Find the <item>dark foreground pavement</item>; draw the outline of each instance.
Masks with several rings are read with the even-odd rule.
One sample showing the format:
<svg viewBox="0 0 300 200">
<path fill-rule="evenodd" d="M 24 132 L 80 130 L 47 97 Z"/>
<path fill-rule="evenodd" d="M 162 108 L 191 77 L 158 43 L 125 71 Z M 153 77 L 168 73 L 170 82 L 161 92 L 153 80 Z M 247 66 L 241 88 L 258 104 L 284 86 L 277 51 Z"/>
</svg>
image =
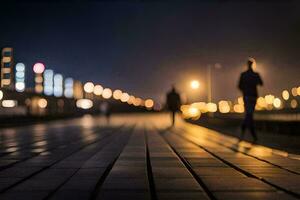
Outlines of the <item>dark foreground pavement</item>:
<svg viewBox="0 0 300 200">
<path fill-rule="evenodd" d="M 178 199 L 186 200 L 193 199 L 218 199 L 229 200 L 238 199 L 242 200 L 255 199 L 273 200 L 284 199 L 300 199 L 300 156 L 244 142 L 239 142 L 234 138 L 222 135 L 212 130 L 182 122 L 175 128 L 167 130 L 168 120 L 164 115 L 127 115 L 114 117 L 108 127 L 105 123 L 105 119 L 87 116 L 79 119 L 65 120 L 23 127 L 2 129 L 0 133 L 1 138 L 0 165 L 0 200 L 29 199 L 106 199 L 111 200 L 118 199 Z"/>
</svg>

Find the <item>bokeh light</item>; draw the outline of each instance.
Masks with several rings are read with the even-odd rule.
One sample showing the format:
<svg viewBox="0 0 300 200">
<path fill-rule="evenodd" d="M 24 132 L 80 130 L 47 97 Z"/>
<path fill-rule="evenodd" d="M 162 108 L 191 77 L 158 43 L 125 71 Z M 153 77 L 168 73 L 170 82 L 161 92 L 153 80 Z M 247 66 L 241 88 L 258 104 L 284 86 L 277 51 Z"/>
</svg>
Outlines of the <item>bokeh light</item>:
<svg viewBox="0 0 300 200">
<path fill-rule="evenodd" d="M 112 90 L 108 88 L 105 88 L 102 93 L 102 97 L 105 99 L 108 99 L 112 97 Z"/>
<path fill-rule="evenodd" d="M 284 100 L 288 100 L 289 98 L 289 94 L 288 90 L 284 90 L 282 93 L 282 97 Z"/>
<path fill-rule="evenodd" d="M 35 65 L 34 63 L 33 70 L 34 72 L 38 74 L 39 74 L 43 73 L 45 69 L 45 65 L 42 63 L 36 63 Z"/>
<path fill-rule="evenodd" d="M 93 91 L 95 95 L 100 96 L 101 95 L 103 91 L 103 87 L 100 85 L 96 85 L 95 84 L 94 89 Z"/>
<path fill-rule="evenodd" d="M 121 99 L 121 102 L 127 102 L 129 100 L 130 96 L 128 93 L 122 93 L 121 97 L 120 101 Z"/>
<path fill-rule="evenodd" d="M 89 99 L 80 99 L 76 101 L 76 105 L 78 108 L 85 109 L 89 109 L 93 107 L 93 102 Z"/>
<path fill-rule="evenodd" d="M 38 106 L 43 109 L 47 107 L 47 100 L 43 98 L 42 98 L 38 100 Z"/>
<path fill-rule="evenodd" d="M 295 109 L 296 107 L 297 109 L 298 103 L 296 99 L 293 99 L 293 101 L 292 99 L 290 103 L 291 107 L 291 108 Z"/>
<path fill-rule="evenodd" d="M 210 103 L 212 102 L 208 103 L 207 104 L 207 108 L 208 112 L 212 112 L 213 113 L 217 111 L 217 105 L 214 103 Z"/>
<path fill-rule="evenodd" d="M 94 84 L 92 82 L 88 82 L 84 84 L 84 91 L 87 93 L 93 93 L 94 89 Z"/>
<path fill-rule="evenodd" d="M 281 107 L 282 103 L 280 99 L 279 98 L 275 98 L 273 102 L 274 107 L 278 109 Z"/>
<path fill-rule="evenodd" d="M 114 91 L 113 93 L 113 97 L 116 101 L 117 100 L 121 99 L 121 97 L 123 93 L 121 90 L 118 89 Z"/>
<path fill-rule="evenodd" d="M 151 109 L 154 105 L 154 101 L 152 99 L 149 99 L 145 100 L 145 107 L 149 109 Z"/>
<path fill-rule="evenodd" d="M 195 80 L 192 80 L 190 84 L 191 88 L 193 89 L 197 89 L 201 86 L 200 85 L 199 81 Z"/>
</svg>

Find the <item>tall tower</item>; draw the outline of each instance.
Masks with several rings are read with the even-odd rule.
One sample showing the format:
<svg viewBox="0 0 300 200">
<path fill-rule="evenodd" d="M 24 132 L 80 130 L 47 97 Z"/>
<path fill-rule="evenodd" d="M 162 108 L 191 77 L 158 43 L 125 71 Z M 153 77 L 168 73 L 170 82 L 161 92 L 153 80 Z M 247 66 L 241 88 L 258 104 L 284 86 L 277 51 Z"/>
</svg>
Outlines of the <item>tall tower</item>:
<svg viewBox="0 0 300 200">
<path fill-rule="evenodd" d="M 4 88 L 14 89 L 14 69 L 13 52 L 13 48 L 9 47 L 7 47 L 2 49 L 1 60 L 1 87 Z"/>
</svg>

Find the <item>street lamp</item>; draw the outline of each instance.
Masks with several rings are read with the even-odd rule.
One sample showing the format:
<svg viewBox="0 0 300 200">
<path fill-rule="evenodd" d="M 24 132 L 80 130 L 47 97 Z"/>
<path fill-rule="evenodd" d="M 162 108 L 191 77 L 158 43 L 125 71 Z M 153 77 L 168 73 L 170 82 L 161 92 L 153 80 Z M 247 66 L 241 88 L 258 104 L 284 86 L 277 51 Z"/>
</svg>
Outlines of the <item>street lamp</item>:
<svg viewBox="0 0 300 200">
<path fill-rule="evenodd" d="M 191 88 L 195 90 L 198 89 L 199 89 L 200 85 L 199 81 L 197 80 L 192 80 L 190 83 Z"/>
</svg>

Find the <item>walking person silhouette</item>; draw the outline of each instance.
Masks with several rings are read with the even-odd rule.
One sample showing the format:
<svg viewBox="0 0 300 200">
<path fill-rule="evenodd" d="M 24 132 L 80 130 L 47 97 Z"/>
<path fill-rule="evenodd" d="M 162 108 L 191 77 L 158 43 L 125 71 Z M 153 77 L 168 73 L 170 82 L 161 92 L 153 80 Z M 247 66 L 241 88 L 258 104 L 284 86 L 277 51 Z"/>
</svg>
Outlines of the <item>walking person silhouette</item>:
<svg viewBox="0 0 300 200">
<path fill-rule="evenodd" d="M 180 110 L 181 102 L 180 96 L 176 90 L 176 89 L 173 85 L 171 92 L 170 90 L 167 94 L 167 105 L 168 109 L 171 113 L 172 124 L 172 128 L 175 124 L 176 112 L 178 112 Z"/>
<path fill-rule="evenodd" d="M 244 135 L 247 128 L 249 129 L 255 142 L 256 142 L 258 138 L 257 137 L 254 125 L 253 113 L 254 114 L 257 97 L 258 97 L 257 86 L 262 86 L 263 82 L 259 74 L 253 71 L 253 61 L 249 59 L 247 63 L 248 67 L 246 71 L 242 73 L 240 77 L 238 86 L 241 91 L 243 95 L 244 104 L 245 112 L 245 117 L 241 127 L 241 141 L 244 137 Z"/>
</svg>

